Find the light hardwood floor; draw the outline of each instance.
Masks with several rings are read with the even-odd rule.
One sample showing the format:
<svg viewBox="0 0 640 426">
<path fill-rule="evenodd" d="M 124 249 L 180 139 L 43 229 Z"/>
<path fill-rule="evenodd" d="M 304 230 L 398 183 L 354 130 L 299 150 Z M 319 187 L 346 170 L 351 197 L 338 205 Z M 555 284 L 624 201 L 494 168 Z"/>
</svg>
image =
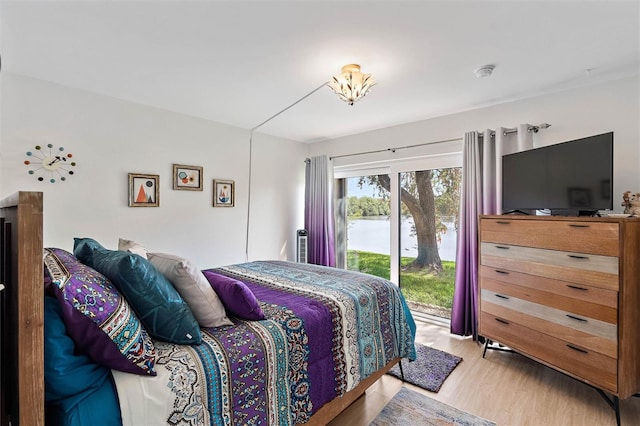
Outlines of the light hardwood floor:
<svg viewBox="0 0 640 426">
<path fill-rule="evenodd" d="M 429 322 L 418 321 L 417 342 L 460 356 L 463 360 L 446 380 L 438 393 L 432 393 L 408 384 L 404 386 L 459 409 L 496 422 L 498 426 L 517 425 L 546 426 L 580 426 L 594 425 L 603 426 L 616 426 L 615 413 L 593 388 L 515 353 L 488 351 L 486 357 L 482 358 L 483 347 L 469 339 L 451 335 L 448 327 Z M 403 385 L 401 381 L 386 374 L 368 390 L 366 394 L 330 423 L 330 426 L 367 426 Z M 621 426 L 640 426 L 640 398 L 633 397 L 620 402 Z"/>
</svg>

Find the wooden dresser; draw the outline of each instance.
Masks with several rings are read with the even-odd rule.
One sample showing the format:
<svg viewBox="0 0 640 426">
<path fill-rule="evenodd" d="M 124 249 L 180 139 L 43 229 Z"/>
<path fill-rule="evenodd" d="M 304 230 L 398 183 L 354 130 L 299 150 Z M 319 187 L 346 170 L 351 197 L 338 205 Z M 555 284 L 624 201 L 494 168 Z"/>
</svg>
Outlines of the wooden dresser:
<svg viewBox="0 0 640 426">
<path fill-rule="evenodd" d="M 479 333 L 486 338 L 505 345 L 520 353 L 613 395 L 617 411 L 618 398 L 624 399 L 640 392 L 640 218 L 607 218 L 506 216 L 480 216 L 480 268 L 479 272 L 480 304 Z"/>
</svg>

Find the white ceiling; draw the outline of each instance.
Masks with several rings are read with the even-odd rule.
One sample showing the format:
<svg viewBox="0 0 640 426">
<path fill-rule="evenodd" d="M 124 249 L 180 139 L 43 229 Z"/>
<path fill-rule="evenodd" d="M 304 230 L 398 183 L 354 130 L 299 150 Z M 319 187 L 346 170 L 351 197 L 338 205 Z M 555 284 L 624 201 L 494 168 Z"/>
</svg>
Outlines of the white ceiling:
<svg viewBox="0 0 640 426">
<path fill-rule="evenodd" d="M 326 86 L 260 128 L 260 132 L 306 142 L 312 142 L 443 115 L 639 74 L 640 66 L 640 1 L 321 1 L 43 1 L 1 1 L 0 6 L 2 72 L 21 74 L 134 102 L 251 129 L 320 86 L 347 63 L 360 63 L 363 72 L 372 74 L 378 82 L 369 95 L 351 107 L 342 101 Z M 472 71 L 485 64 L 496 65 L 493 77 L 477 79 Z"/>
</svg>

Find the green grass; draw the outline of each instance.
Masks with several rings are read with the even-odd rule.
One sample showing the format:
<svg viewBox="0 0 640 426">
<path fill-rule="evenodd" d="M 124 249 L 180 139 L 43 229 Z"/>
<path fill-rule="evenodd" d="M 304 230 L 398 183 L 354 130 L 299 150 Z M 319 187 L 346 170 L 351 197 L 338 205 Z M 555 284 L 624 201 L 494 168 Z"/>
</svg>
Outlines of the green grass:
<svg viewBox="0 0 640 426">
<path fill-rule="evenodd" d="M 407 300 L 450 309 L 452 305 L 455 276 L 455 261 L 442 261 L 443 270 L 441 274 L 437 275 L 430 273 L 419 271 L 406 272 L 401 269 L 400 278 L 400 287 Z M 390 279 L 390 255 L 350 250 L 347 255 L 347 269 L 360 271 L 387 279 Z M 401 267 L 410 263 L 414 259 L 409 257 L 401 257 Z"/>
</svg>

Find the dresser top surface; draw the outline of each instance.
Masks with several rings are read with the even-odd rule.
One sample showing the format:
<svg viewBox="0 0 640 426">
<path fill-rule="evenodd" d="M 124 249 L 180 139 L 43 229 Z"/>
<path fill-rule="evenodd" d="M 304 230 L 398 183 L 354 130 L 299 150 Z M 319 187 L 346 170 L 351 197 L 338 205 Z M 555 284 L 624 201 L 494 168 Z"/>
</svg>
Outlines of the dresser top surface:
<svg viewBox="0 0 640 426">
<path fill-rule="evenodd" d="M 604 217 L 582 216 L 546 216 L 514 214 L 508 214 L 506 215 L 480 215 L 480 218 L 488 219 L 509 220 L 536 220 L 559 221 L 586 222 L 636 222 L 640 221 L 640 217 Z"/>
</svg>

